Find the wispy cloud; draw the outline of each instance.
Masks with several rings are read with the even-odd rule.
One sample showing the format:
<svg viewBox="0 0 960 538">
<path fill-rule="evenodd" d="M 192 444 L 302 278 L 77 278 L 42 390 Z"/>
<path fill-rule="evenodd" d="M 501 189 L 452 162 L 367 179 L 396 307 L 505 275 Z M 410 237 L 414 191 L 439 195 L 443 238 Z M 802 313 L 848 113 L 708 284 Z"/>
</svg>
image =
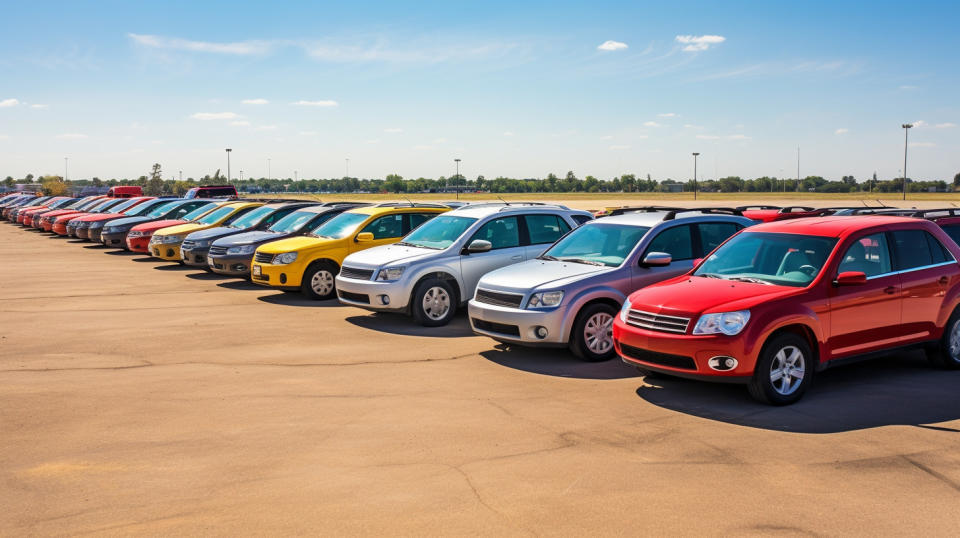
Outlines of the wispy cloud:
<svg viewBox="0 0 960 538">
<path fill-rule="evenodd" d="M 49 107 L 49 105 L 45 104 L 32 104 L 31 103 L 30 108 L 35 109 L 45 109 Z"/>
<path fill-rule="evenodd" d="M 268 99 L 258 98 L 248 99 L 242 100 L 242 104 L 251 105 L 265 105 L 269 103 Z"/>
<path fill-rule="evenodd" d="M 266 131 L 270 131 L 275 130 L 279 127 L 275 125 L 262 125 L 255 127 L 255 130 Z"/>
<path fill-rule="evenodd" d="M 302 136 L 315 136 L 319 133 L 316 131 L 300 131 L 298 134 Z"/>
<path fill-rule="evenodd" d="M 598 46 L 597 49 L 603 51 L 614 51 L 627 49 L 628 45 L 625 43 L 611 40 L 607 40 Z"/>
<path fill-rule="evenodd" d="M 199 120 L 229 120 L 236 119 L 240 117 L 238 114 L 231 112 L 219 112 L 215 113 L 205 112 L 199 112 L 190 116 L 191 118 Z"/>
<path fill-rule="evenodd" d="M 837 135 L 841 135 L 846 134 L 849 132 L 849 129 L 845 128 L 839 128 L 835 130 L 835 134 Z"/>
<path fill-rule="evenodd" d="M 742 134 L 735 134 L 731 135 L 728 135 L 726 138 L 730 140 L 748 140 L 752 139 L 752 137 Z"/>
<path fill-rule="evenodd" d="M 78 133 L 65 133 L 55 136 L 59 139 L 70 140 L 76 140 L 85 139 L 89 137 L 84 134 Z"/>
<path fill-rule="evenodd" d="M 658 114 L 658 117 L 668 118 L 677 117 L 677 114 L 670 112 L 668 113 L 662 113 Z"/>
<path fill-rule="evenodd" d="M 511 57 L 523 56 L 526 47 L 520 44 L 511 42 L 495 41 L 470 43 L 463 40 L 462 35 L 455 38 L 447 38 L 440 36 L 435 36 L 430 39 L 412 41 L 405 39 L 402 45 L 394 45 L 379 36 L 370 43 L 352 44 L 309 41 L 295 43 L 305 50 L 308 56 L 318 61 L 341 63 L 357 63 L 434 64 L 452 61 L 463 61 L 512 56 Z M 351 38 L 355 43 L 357 38 Z"/>
<path fill-rule="evenodd" d="M 946 122 L 944 123 L 940 123 L 933 125 L 933 127 L 938 129 L 953 128 L 957 127 L 957 124 L 950 122 Z"/>
<path fill-rule="evenodd" d="M 438 138 L 433 141 L 433 144 L 443 144 L 447 142 L 447 139 L 442 137 L 440 138 Z"/>
<path fill-rule="evenodd" d="M 611 140 L 615 137 L 612 135 L 605 135 L 600 137 L 600 140 Z"/>
<path fill-rule="evenodd" d="M 711 73 L 695 78 L 700 81 L 724 79 L 746 76 L 781 76 L 811 73 L 838 76 L 847 76 L 859 73 L 864 67 L 860 64 L 837 60 L 828 61 L 804 61 L 792 63 L 780 62 L 769 62 L 746 65 L 728 70 Z"/>
<path fill-rule="evenodd" d="M 422 151 L 433 150 L 434 148 L 433 146 L 427 145 L 417 145 L 412 148 L 417 151 Z"/>
<path fill-rule="evenodd" d="M 392 134 L 404 132 L 402 128 L 385 128 L 383 131 L 386 133 L 390 133 Z"/>
<path fill-rule="evenodd" d="M 716 140 L 720 138 L 719 136 L 715 135 L 698 134 L 696 137 L 697 139 L 706 140 Z"/>
<path fill-rule="evenodd" d="M 917 120 L 911 123 L 911 125 L 915 128 L 923 128 L 928 126 L 929 125 L 926 121 L 922 120 Z"/>
<path fill-rule="evenodd" d="M 684 124 L 684 128 L 691 129 L 702 129 L 705 127 L 701 126 L 692 124 Z"/>
<path fill-rule="evenodd" d="M 643 126 L 656 128 L 657 127 L 661 127 L 662 125 L 654 121 L 648 121 L 643 123 Z"/>
<path fill-rule="evenodd" d="M 232 121 L 231 120 L 230 125 L 235 126 L 249 126 L 251 125 L 249 121 L 245 120 L 235 120 L 237 121 Z"/>
<path fill-rule="evenodd" d="M 914 85 L 900 85 L 899 88 L 901 90 L 914 90 L 918 89 L 918 86 Z"/>
<path fill-rule="evenodd" d="M 688 35 L 676 35 L 675 41 L 686 46 L 681 49 L 688 52 L 695 52 L 708 50 L 712 46 L 724 42 L 727 38 L 717 35 L 704 35 L 700 36 Z"/>
<path fill-rule="evenodd" d="M 514 136 L 514 133 L 510 131 L 507 131 L 503 133 L 504 138 L 505 137 L 510 137 Z"/>
<path fill-rule="evenodd" d="M 335 107 L 339 106 L 339 102 L 332 100 L 319 100 L 315 101 L 305 100 L 299 100 L 290 104 L 297 106 L 325 107 Z"/>
<path fill-rule="evenodd" d="M 18 99 L 12 98 L 7 98 L 9 99 L 0 100 L 0 108 L 11 107 L 16 106 L 21 103 Z"/>
<path fill-rule="evenodd" d="M 275 47 L 275 42 L 265 41 L 217 42 L 197 41 L 185 39 L 143 34 L 127 33 L 128 37 L 136 44 L 145 47 L 154 49 L 238 55 L 258 55 L 267 53 Z"/>
<path fill-rule="evenodd" d="M 380 140 L 378 139 L 371 139 L 365 141 L 365 144 L 376 144 L 380 143 Z"/>
</svg>

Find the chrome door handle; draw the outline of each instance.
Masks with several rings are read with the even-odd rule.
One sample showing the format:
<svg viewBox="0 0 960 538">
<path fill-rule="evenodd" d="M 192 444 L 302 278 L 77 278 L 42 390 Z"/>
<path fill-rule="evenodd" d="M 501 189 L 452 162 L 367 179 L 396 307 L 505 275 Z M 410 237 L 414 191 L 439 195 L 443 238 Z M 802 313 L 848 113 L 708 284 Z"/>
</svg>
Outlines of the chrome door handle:
<svg viewBox="0 0 960 538">
<path fill-rule="evenodd" d="M 517 256 L 513 256 L 509 259 L 514 260 L 522 260 L 523 258 L 523 256 L 521 255 L 515 255 Z"/>
</svg>

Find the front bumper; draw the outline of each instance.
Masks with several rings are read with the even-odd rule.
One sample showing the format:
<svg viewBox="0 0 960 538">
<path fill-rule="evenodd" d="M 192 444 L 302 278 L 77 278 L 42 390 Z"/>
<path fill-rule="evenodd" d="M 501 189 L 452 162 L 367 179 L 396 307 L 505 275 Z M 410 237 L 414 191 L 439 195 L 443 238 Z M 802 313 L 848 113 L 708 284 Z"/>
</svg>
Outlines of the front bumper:
<svg viewBox="0 0 960 538">
<path fill-rule="evenodd" d="M 180 254 L 182 260 L 186 265 L 208 267 L 207 255 L 210 247 L 196 248 L 189 249 L 181 247 Z"/>
<path fill-rule="evenodd" d="M 55 222 L 51 228 L 54 233 L 61 236 L 68 236 L 67 230 L 67 226 L 65 222 Z"/>
<path fill-rule="evenodd" d="M 472 329 L 476 333 L 491 337 L 497 340 L 532 346 L 541 345 L 554 346 L 567 344 L 567 333 L 564 329 L 565 304 L 552 309 L 530 310 L 507 307 L 483 303 L 471 299 L 468 304 L 468 312 Z M 548 334 L 543 338 L 537 337 L 536 330 L 539 327 L 545 328 Z"/>
<path fill-rule="evenodd" d="M 245 255 L 223 255 L 217 256 L 208 254 L 207 262 L 210 269 L 215 273 L 233 276 L 249 277 L 253 258 L 253 254 Z"/>
<path fill-rule="evenodd" d="M 88 239 L 93 242 L 100 243 L 101 236 L 103 227 L 92 227 L 88 229 Z"/>
<path fill-rule="evenodd" d="M 154 257 L 167 261 L 182 261 L 180 253 L 182 241 L 175 243 L 149 243 L 149 253 Z"/>
<path fill-rule="evenodd" d="M 394 312 L 406 310 L 411 296 L 411 291 L 402 280 L 390 282 L 344 278 L 338 275 L 336 279 L 336 286 L 339 302 L 374 311 Z"/>
<path fill-rule="evenodd" d="M 260 285 L 283 289 L 296 289 L 300 287 L 303 273 L 303 268 L 298 264 L 277 265 L 254 262 L 251 267 L 251 281 Z"/>
<path fill-rule="evenodd" d="M 74 229 L 74 234 L 77 238 L 84 239 L 89 239 L 89 227 L 79 226 Z"/>
<path fill-rule="evenodd" d="M 126 240 L 127 232 L 117 232 L 113 233 L 100 233 L 100 242 L 105 246 L 117 248 L 126 248 Z"/>
<path fill-rule="evenodd" d="M 756 357 L 748 352 L 743 333 L 735 336 L 678 334 L 644 329 L 624 324 L 618 317 L 614 322 L 613 333 L 615 349 L 625 363 L 642 368 L 677 376 L 720 382 L 748 382 L 753 373 Z M 714 357 L 734 357 L 739 364 L 732 370 L 722 372 L 711 369 L 708 365 L 708 360 Z"/>
<path fill-rule="evenodd" d="M 136 236 L 132 237 L 128 235 L 125 240 L 128 250 L 141 253 L 149 253 L 149 243 L 152 236 Z"/>
</svg>

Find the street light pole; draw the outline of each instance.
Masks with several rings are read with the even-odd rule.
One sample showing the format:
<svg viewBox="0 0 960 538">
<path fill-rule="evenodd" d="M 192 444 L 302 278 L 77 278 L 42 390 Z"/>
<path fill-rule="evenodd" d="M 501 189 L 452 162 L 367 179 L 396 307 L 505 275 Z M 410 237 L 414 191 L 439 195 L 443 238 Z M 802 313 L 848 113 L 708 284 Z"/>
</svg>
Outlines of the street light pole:
<svg viewBox="0 0 960 538">
<path fill-rule="evenodd" d="M 456 193 L 456 199 L 459 200 L 459 195 L 460 191 L 459 182 L 460 177 L 459 170 L 459 166 L 461 159 L 456 157 L 454 160 L 456 164 L 456 177 L 455 181 Z"/>
<path fill-rule="evenodd" d="M 242 182 L 243 180 L 243 172 L 241 169 L 239 172 L 239 181 Z"/>
<path fill-rule="evenodd" d="M 908 135 L 909 129 L 913 127 L 913 124 L 901 124 L 905 134 L 904 156 L 903 177 L 902 176 L 903 184 L 903 200 L 906 200 L 907 186 L 907 159 L 908 139 Z"/>
<path fill-rule="evenodd" d="M 230 164 L 230 154 L 232 150 L 231 148 L 226 148 L 227 160 L 227 182 L 229 183 L 231 179 Z"/>
<path fill-rule="evenodd" d="M 65 172 L 64 181 L 68 181 L 69 177 L 68 176 L 68 157 L 64 157 L 65 165 Z"/>
<path fill-rule="evenodd" d="M 272 179 L 271 178 L 271 159 L 269 158 L 267 159 L 268 163 L 268 180 Z"/>
<path fill-rule="evenodd" d="M 179 170 L 179 180 L 182 181 L 182 170 Z"/>
<path fill-rule="evenodd" d="M 701 154 L 698 152 L 693 152 L 692 154 L 694 157 L 694 200 L 697 200 L 697 157 Z"/>
</svg>

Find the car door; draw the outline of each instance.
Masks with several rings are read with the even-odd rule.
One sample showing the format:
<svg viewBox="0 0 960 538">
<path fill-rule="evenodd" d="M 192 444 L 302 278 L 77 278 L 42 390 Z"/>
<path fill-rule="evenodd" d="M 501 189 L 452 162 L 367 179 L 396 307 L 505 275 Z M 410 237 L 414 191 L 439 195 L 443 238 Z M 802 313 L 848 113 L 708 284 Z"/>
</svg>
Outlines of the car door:
<svg viewBox="0 0 960 538">
<path fill-rule="evenodd" d="M 699 251 L 697 257 L 701 258 L 705 257 L 718 247 L 718 246 L 744 227 L 740 225 L 732 222 L 701 222 L 694 225 L 698 242 L 696 246 Z"/>
<path fill-rule="evenodd" d="M 900 272 L 902 304 L 901 305 L 902 344 L 931 340 L 936 331 L 936 324 L 946 292 L 960 275 L 960 269 L 952 256 L 936 238 L 924 230 L 896 230 L 890 233 L 893 239 L 895 267 Z"/>
<path fill-rule="evenodd" d="M 405 215 L 402 213 L 390 213 L 373 219 L 360 229 L 349 244 L 348 251 L 353 252 L 391 243 L 398 241 L 404 234 L 404 227 Z M 361 233 L 373 233 L 373 240 L 366 242 L 356 242 L 355 237 Z"/>
<path fill-rule="evenodd" d="M 524 257 L 525 260 L 533 259 L 539 256 L 551 245 L 571 229 L 569 224 L 557 214 L 533 214 L 522 216 L 521 229 L 521 237 L 523 237 L 525 229 L 527 238 Z"/>
<path fill-rule="evenodd" d="M 830 313 L 830 332 L 828 343 L 832 359 L 868 352 L 896 345 L 902 336 L 901 323 L 902 298 L 901 293 L 901 278 L 894 268 L 889 236 L 886 232 L 874 232 L 857 237 L 845 247 L 837 265 L 832 269 L 831 282 L 839 273 L 853 271 L 862 272 L 868 277 L 863 285 L 837 286 L 831 285 L 829 289 Z"/>
<path fill-rule="evenodd" d="M 479 279 L 485 274 L 495 269 L 524 260 L 526 247 L 522 245 L 521 238 L 519 216 L 504 216 L 494 218 L 482 225 L 466 242 L 465 247 L 477 239 L 489 241 L 493 247 L 488 252 L 468 253 L 464 250 L 460 259 L 465 298 L 472 297 Z"/>
<path fill-rule="evenodd" d="M 696 253 L 692 226 L 688 224 L 681 224 L 668 227 L 658 231 L 638 258 L 638 262 L 633 269 L 633 283 L 638 288 L 686 273 L 692 268 Z M 672 259 L 671 263 L 665 266 L 646 266 L 643 262 L 644 258 L 651 252 L 663 252 L 671 255 Z"/>
</svg>

